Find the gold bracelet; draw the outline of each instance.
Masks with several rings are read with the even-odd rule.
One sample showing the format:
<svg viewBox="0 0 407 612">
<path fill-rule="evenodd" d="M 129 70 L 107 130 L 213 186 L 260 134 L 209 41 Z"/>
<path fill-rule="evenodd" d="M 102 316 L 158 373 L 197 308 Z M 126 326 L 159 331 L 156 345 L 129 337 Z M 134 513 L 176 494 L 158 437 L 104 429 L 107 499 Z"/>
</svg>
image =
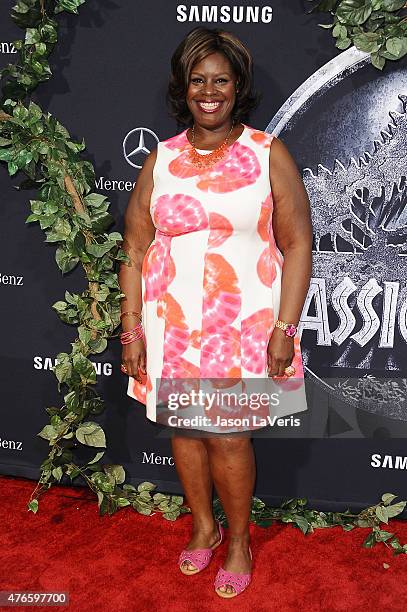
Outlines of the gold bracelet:
<svg viewBox="0 0 407 612">
<path fill-rule="evenodd" d="M 121 313 L 120 318 L 121 321 L 123 317 L 127 315 L 136 315 L 141 321 L 142 317 L 141 313 L 134 311 L 129 311 Z"/>
</svg>

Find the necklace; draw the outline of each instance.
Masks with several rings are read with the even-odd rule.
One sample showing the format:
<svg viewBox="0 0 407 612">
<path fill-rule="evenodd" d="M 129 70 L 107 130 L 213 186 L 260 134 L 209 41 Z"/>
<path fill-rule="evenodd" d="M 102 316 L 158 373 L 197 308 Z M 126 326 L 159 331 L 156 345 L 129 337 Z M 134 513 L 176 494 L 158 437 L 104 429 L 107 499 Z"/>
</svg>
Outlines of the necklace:
<svg viewBox="0 0 407 612">
<path fill-rule="evenodd" d="M 211 166 L 218 161 L 224 156 L 227 145 L 232 131 L 234 126 L 233 122 L 231 128 L 224 141 L 215 149 L 209 153 L 205 154 L 200 154 L 195 147 L 195 137 L 194 124 L 192 127 L 192 147 L 189 153 L 189 157 L 192 163 L 197 166 L 202 168 Z"/>
</svg>

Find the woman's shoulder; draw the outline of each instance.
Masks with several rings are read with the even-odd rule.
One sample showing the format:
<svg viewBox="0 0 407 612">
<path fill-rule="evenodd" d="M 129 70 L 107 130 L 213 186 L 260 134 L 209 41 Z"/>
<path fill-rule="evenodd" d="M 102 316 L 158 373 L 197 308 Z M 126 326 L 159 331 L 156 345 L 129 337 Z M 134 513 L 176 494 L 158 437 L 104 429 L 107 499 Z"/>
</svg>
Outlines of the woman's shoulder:
<svg viewBox="0 0 407 612">
<path fill-rule="evenodd" d="M 274 133 L 259 129 L 254 127 L 247 124 L 244 124 L 247 129 L 249 137 L 254 143 L 265 147 L 269 147 L 274 138 L 276 137 Z"/>
</svg>

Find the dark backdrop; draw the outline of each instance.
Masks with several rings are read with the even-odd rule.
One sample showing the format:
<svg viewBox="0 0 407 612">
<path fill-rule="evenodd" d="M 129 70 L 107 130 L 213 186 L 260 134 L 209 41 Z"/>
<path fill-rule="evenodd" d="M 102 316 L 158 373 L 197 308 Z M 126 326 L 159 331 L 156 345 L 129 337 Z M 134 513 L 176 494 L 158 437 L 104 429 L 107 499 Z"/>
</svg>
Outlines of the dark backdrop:
<svg viewBox="0 0 407 612">
<path fill-rule="evenodd" d="M 108 196 L 118 232 L 123 230 L 123 214 L 143 156 L 126 157 L 136 144 L 142 127 L 149 146 L 174 134 L 177 127 L 166 111 L 165 96 L 171 54 L 184 35 L 198 24 L 232 30 L 251 48 L 255 62 L 255 84 L 264 97 L 249 123 L 257 128 L 275 132 L 286 143 L 302 171 L 310 167 L 306 184 L 313 206 L 314 222 L 323 240 L 315 254 L 314 288 L 319 288 L 303 315 L 303 352 L 308 375 L 314 383 L 309 395 L 315 427 L 313 439 L 255 439 L 258 470 L 256 494 L 269 503 L 279 503 L 284 496 L 306 496 L 314 506 L 324 509 L 358 508 L 377 501 L 379 493 L 390 492 L 403 496 L 406 490 L 405 416 L 404 405 L 395 413 L 375 401 L 363 407 L 332 391 L 327 376 L 389 377 L 389 372 L 401 382 L 406 340 L 403 334 L 405 278 L 375 249 L 377 261 L 382 259 L 388 272 L 379 277 L 373 269 L 363 277 L 365 250 L 361 249 L 356 235 L 351 173 L 347 165 L 367 151 L 374 151 L 373 144 L 390 121 L 389 110 L 398 112 L 398 142 L 381 137 L 381 142 L 399 153 L 391 158 L 394 177 L 374 174 L 384 161 L 374 158 L 357 186 L 377 189 L 381 179 L 389 191 L 399 171 L 398 162 L 405 156 L 404 101 L 406 73 L 404 60 L 391 65 L 381 74 L 361 55 L 336 50 L 328 32 L 316 26 L 328 16 L 306 15 L 309 2 L 277 0 L 253 4 L 265 20 L 202 23 L 202 7 L 235 6 L 229 2 L 193 3 L 197 8 L 190 21 L 182 20 L 193 4 L 162 0 L 131 2 L 115 0 L 88 0 L 78 16 L 61 15 L 60 39 L 51 60 L 53 79 L 39 87 L 33 98 L 67 127 L 73 139 L 86 141 L 88 158 L 95 164 L 98 191 Z M 47 443 L 36 435 L 49 419 L 44 407 L 59 403 L 55 377 L 50 370 L 57 353 L 68 349 L 76 331 L 61 322 L 50 306 L 68 290 L 78 292 L 85 285 L 80 269 L 63 277 L 54 262 L 54 246 L 44 243 L 44 235 L 36 224 L 25 225 L 33 192 L 17 192 L 3 164 L 0 169 L 2 243 L 1 247 L 0 285 L 3 331 L 0 351 L 1 375 L 0 473 L 38 478 L 39 465 L 47 453 Z M 144 408 L 126 395 L 127 378 L 120 373 L 120 346 L 117 341 L 94 360 L 98 375 L 98 386 L 109 407 L 100 420 L 107 434 L 108 448 L 105 461 L 125 465 L 128 482 L 156 481 L 160 489 L 178 493 L 181 489 L 171 457 L 170 444 L 144 416 Z M 365 323 L 361 289 L 374 277 L 381 289 L 371 303 L 383 326 L 383 291 L 386 282 L 398 283 L 400 297 L 394 311 L 395 336 L 389 346 L 379 346 L 380 328 L 364 342 L 352 337 Z M 329 336 L 339 322 L 335 288 L 349 278 L 357 287 L 349 304 L 355 315 L 354 328 L 337 342 Z M 22 35 L 8 17 L 13 1 L 7 0 L 2 4 L 0 28 L 0 67 L 16 60 L 11 42 Z M 332 234 L 344 236 L 341 228 L 327 229 L 322 222 L 326 208 L 334 201 L 338 216 L 345 192 L 347 198 L 349 245 L 332 239 Z M 339 159 L 349 176 L 346 180 L 334 176 L 334 159 Z M 318 320 L 318 299 L 323 296 L 327 306 Z M 318 163 L 328 168 L 329 185 L 320 170 Z M 325 339 L 317 333 L 322 323 L 327 331 Z M 364 300 L 370 319 L 375 319 Z"/>
</svg>

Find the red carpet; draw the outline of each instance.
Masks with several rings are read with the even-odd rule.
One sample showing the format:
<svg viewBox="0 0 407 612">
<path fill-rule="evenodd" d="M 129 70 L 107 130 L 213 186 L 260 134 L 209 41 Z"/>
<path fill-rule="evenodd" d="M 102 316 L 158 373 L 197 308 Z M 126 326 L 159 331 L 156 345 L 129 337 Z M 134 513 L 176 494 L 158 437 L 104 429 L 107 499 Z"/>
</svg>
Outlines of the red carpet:
<svg viewBox="0 0 407 612">
<path fill-rule="evenodd" d="M 254 558 L 254 578 L 247 591 L 234 600 L 222 600 L 211 590 L 217 568 L 226 555 L 224 545 L 217 550 L 209 567 L 198 576 L 184 577 L 177 568 L 176 561 L 180 550 L 187 541 L 192 519 L 188 514 L 174 522 L 167 521 L 159 515 L 144 517 L 125 507 L 112 517 L 100 517 L 93 496 L 88 489 L 54 487 L 41 498 L 37 516 L 25 509 L 35 481 L 0 477 L 1 495 L 1 553 L 0 590 L 69 591 L 70 606 L 45 608 L 49 610 L 62 610 L 110 612 L 144 611 L 181 612 L 232 610 L 324 612 L 342 611 L 363 612 L 378 610 L 403 611 L 407 609 L 407 555 L 392 556 L 392 550 L 381 544 L 370 550 L 361 546 L 368 532 L 363 528 L 344 533 L 341 528 L 321 529 L 306 537 L 293 526 L 276 523 L 268 530 L 251 525 L 252 547 Z M 402 544 L 407 543 L 407 522 L 392 520 L 388 530 L 397 533 Z M 383 568 L 383 562 L 390 564 L 389 570 Z M 46 609 L 29 606 L 25 610 Z"/>
</svg>

